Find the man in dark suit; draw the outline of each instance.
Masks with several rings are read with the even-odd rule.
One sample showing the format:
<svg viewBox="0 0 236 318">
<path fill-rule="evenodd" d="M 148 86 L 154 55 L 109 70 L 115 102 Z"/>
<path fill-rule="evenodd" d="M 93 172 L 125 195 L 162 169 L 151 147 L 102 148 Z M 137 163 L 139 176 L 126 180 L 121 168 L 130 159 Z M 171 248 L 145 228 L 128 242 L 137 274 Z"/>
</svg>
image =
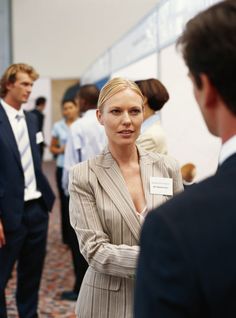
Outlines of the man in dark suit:
<svg viewBox="0 0 236 318">
<path fill-rule="evenodd" d="M 39 147 L 42 137 L 38 129 L 37 118 L 33 114 L 23 111 L 21 107 L 29 98 L 34 82 L 39 76 L 31 66 L 24 64 L 12 64 L 4 73 L 0 81 L 1 94 L 0 105 L 0 177 L 0 318 L 7 318 L 5 295 L 5 288 L 15 263 L 17 260 L 17 282 L 16 301 L 20 318 L 33 318 L 38 317 L 37 313 L 38 295 L 45 254 L 48 224 L 48 213 L 52 208 L 54 200 L 54 195 L 48 183 L 41 170 L 41 164 Z"/>
<path fill-rule="evenodd" d="M 184 31 L 178 42 L 182 49 L 184 59 L 189 69 L 189 75 L 193 83 L 194 94 L 209 130 L 213 134 L 221 138 L 222 144 L 218 169 L 215 175 L 194 186 L 159 208 L 151 212 L 146 219 L 141 236 L 141 250 L 138 265 L 135 295 L 135 318 L 147 318 L 151 317 L 166 318 L 190 318 L 196 317 L 201 318 L 208 317 L 221 318 L 236 317 L 236 157 L 236 92 L 235 85 L 236 63 L 236 0 L 226 0 L 215 5 L 199 14 L 188 22 Z"/>
<path fill-rule="evenodd" d="M 35 107 L 31 112 L 36 115 L 38 122 L 39 131 L 43 132 L 42 133 L 43 135 L 44 117 L 45 117 L 43 113 L 44 110 L 46 105 L 46 101 L 47 101 L 45 97 L 41 96 L 37 98 L 35 102 Z M 43 158 L 43 155 L 45 146 L 45 142 L 43 141 L 39 144 L 40 150 L 41 158 Z"/>
</svg>

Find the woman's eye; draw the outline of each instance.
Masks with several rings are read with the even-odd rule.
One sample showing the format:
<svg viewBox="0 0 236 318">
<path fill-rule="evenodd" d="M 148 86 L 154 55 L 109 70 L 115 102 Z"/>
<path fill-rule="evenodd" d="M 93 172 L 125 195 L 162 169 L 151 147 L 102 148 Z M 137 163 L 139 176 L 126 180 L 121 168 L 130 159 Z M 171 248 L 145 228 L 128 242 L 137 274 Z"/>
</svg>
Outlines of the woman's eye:
<svg viewBox="0 0 236 318">
<path fill-rule="evenodd" d="M 129 112 L 133 115 L 137 115 L 141 113 L 141 110 L 139 109 L 133 109 Z"/>
<path fill-rule="evenodd" d="M 116 115 L 120 114 L 120 110 L 116 109 L 112 109 L 114 110 L 111 110 L 111 113 L 115 115 Z"/>
</svg>

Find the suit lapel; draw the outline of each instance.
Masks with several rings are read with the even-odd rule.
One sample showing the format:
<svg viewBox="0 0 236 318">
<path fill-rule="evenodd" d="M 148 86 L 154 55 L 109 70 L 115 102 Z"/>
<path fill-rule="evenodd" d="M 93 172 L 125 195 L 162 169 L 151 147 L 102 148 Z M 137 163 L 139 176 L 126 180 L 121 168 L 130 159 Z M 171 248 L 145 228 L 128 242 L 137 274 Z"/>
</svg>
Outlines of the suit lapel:
<svg viewBox="0 0 236 318">
<path fill-rule="evenodd" d="M 33 122 L 31 117 L 29 113 L 25 111 L 24 110 L 25 118 L 26 122 L 28 131 L 29 138 L 31 149 L 32 156 L 34 165 L 35 172 L 36 174 L 36 167 L 37 167 L 39 163 L 39 159 L 36 154 L 38 153 L 37 149 L 36 148 L 36 130 L 35 123 Z"/>
<path fill-rule="evenodd" d="M 153 174 L 153 163 L 148 156 L 144 154 L 140 148 L 139 149 L 140 159 L 140 163 L 141 175 L 144 193 L 145 195 L 146 203 L 148 211 L 152 210 L 154 208 L 153 199 L 153 195 L 151 195 L 150 190 L 150 176 L 154 175 Z"/>
<path fill-rule="evenodd" d="M 157 164 L 158 157 L 157 159 L 158 154 L 155 154 L 153 158 L 152 154 L 145 151 L 140 147 L 138 147 L 140 159 L 140 165 L 141 173 L 143 188 L 145 195 L 148 212 L 165 202 L 166 197 L 161 195 L 157 195 L 151 194 L 150 189 L 150 177 L 153 176 L 158 177 L 162 177 L 164 176 L 164 172 L 161 164 L 157 165 L 156 162 Z"/>
<path fill-rule="evenodd" d="M 36 138 L 35 133 L 35 128 L 30 119 L 27 112 L 24 112 L 25 116 L 25 118 L 27 126 L 28 132 L 31 148 L 32 149 L 34 149 L 35 142 L 34 138 Z M 32 150 L 32 154 L 33 156 L 33 152 Z"/>
<path fill-rule="evenodd" d="M 15 158 L 21 169 L 22 169 L 20 156 L 15 138 L 14 134 L 11 127 L 9 120 L 3 108 L 0 103 L 0 124 L 2 139 L 4 143 L 5 141 L 6 146 L 9 147 L 14 154 Z"/>
<path fill-rule="evenodd" d="M 114 159 L 112 157 L 110 152 L 106 149 L 100 159 L 96 161 L 96 165 L 92 169 L 95 173 L 101 185 L 104 190 L 108 195 L 116 206 L 118 211 L 122 216 L 137 241 L 140 233 L 141 225 L 138 217 L 136 214 L 134 205 L 126 186 L 124 179 L 118 166 Z"/>
</svg>

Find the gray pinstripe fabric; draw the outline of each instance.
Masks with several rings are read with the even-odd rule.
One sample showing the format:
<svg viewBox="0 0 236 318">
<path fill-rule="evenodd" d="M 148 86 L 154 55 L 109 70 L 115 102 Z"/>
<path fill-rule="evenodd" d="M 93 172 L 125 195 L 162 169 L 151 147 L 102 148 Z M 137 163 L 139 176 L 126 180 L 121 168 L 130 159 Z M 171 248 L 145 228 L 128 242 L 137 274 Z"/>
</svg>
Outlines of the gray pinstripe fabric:
<svg viewBox="0 0 236 318">
<path fill-rule="evenodd" d="M 132 318 L 134 279 L 137 258 L 139 250 L 138 242 L 141 224 L 119 168 L 117 164 L 112 157 L 110 152 L 106 149 L 102 154 L 91 160 L 79 164 L 73 168 L 70 174 L 70 213 L 71 223 L 77 234 L 82 253 L 88 262 L 89 267 L 83 281 L 77 304 L 76 311 L 79 318 Z M 148 211 L 168 200 L 167 196 L 150 194 L 149 183 L 151 176 L 174 178 L 174 193 L 181 191 L 183 187 L 179 168 L 175 160 L 167 156 L 148 153 L 139 148 L 141 174 Z"/>
</svg>

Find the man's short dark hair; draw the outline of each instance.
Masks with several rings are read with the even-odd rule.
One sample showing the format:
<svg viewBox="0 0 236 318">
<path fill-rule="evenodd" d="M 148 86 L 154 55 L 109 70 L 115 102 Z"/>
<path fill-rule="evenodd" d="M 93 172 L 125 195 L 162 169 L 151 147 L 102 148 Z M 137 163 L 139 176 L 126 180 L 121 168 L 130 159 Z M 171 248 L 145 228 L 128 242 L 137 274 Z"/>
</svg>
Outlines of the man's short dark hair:
<svg viewBox="0 0 236 318">
<path fill-rule="evenodd" d="M 99 92 L 99 90 L 97 86 L 93 84 L 87 84 L 82 86 L 81 86 L 78 93 L 79 98 L 84 99 L 88 105 L 92 106 L 95 108 L 96 108 L 98 100 L 100 90 Z"/>
<path fill-rule="evenodd" d="M 44 97 L 38 97 L 35 102 L 35 104 L 36 106 L 45 105 L 46 101 L 46 98 Z"/>
<path fill-rule="evenodd" d="M 188 22 L 182 35 L 177 42 L 177 46 L 181 47 L 182 53 L 185 61 L 189 69 L 195 80 L 197 86 L 201 88 L 200 74 L 206 74 L 211 82 L 218 92 L 226 104 L 228 108 L 232 113 L 236 114 L 236 91 L 235 86 L 236 64 L 236 0 L 225 0 L 200 13 Z"/>
</svg>

